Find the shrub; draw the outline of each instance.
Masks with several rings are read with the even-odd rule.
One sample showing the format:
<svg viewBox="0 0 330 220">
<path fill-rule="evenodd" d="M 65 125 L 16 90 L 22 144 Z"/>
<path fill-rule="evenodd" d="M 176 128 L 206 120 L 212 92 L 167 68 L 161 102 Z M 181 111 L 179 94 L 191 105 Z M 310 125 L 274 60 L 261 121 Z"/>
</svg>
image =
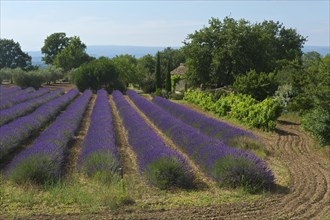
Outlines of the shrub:
<svg viewBox="0 0 330 220">
<path fill-rule="evenodd" d="M 218 181 L 222 186 L 228 186 L 234 188 L 238 187 L 242 187 L 249 192 L 254 193 L 263 188 L 270 188 L 272 180 L 269 176 L 264 173 L 258 171 L 256 164 L 251 160 L 247 159 L 246 157 L 233 155 L 226 155 L 216 161 L 212 169 L 213 175 Z"/>
<path fill-rule="evenodd" d="M 149 164 L 145 172 L 146 177 L 150 183 L 161 189 L 167 189 L 174 186 L 178 187 L 189 188 L 192 186 L 193 176 L 188 173 L 187 170 L 182 169 L 182 164 L 172 157 L 166 157 L 156 160 Z"/>
<path fill-rule="evenodd" d="M 32 87 L 35 89 L 39 89 L 41 86 L 45 81 L 44 75 L 43 77 L 38 70 L 26 72 L 22 70 L 16 70 L 13 76 L 13 81 L 14 79 L 15 84 L 23 88 Z"/>
<path fill-rule="evenodd" d="M 318 107 L 313 109 L 307 113 L 302 117 L 302 125 L 304 129 L 310 133 L 319 141 L 321 145 L 330 145 L 330 111 L 323 108 Z"/>
</svg>

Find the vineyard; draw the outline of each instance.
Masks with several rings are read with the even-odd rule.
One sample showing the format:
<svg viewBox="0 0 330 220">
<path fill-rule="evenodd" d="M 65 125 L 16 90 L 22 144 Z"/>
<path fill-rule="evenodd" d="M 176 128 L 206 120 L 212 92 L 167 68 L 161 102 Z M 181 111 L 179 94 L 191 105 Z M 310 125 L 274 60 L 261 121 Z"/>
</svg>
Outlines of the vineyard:
<svg viewBox="0 0 330 220">
<path fill-rule="evenodd" d="M 186 104 L 178 104 L 160 97 L 155 97 L 150 100 L 129 89 L 126 96 L 116 90 L 110 95 L 101 88 L 95 95 L 89 89 L 80 94 L 77 89 L 47 88 L 40 89 L 13 87 L 9 88 L 0 86 L 0 167 L 2 175 L 0 182 L 0 216 L 45 217 L 49 214 L 67 214 L 86 215 L 96 212 L 106 218 L 164 218 L 168 216 L 182 218 L 190 217 L 205 218 L 220 216 L 237 218 L 244 215 L 251 219 L 257 214 L 265 218 L 276 216 L 280 218 L 319 218 L 329 213 L 329 161 L 315 153 L 305 142 L 311 141 L 303 134 L 299 132 L 291 122 L 283 122 L 275 135 L 259 132 L 251 132 L 216 119 L 201 110 Z M 19 202 L 27 187 L 27 194 L 37 192 L 34 199 L 26 197 L 33 204 L 29 207 Z M 102 197 L 102 202 L 83 201 L 80 192 Z M 70 194 L 64 204 L 56 204 L 64 192 Z M 55 208 L 69 206 L 72 210 L 60 211 Z M 79 182 L 78 187 L 67 180 Z M 148 214 L 142 210 L 155 210 Z M 226 205 L 228 201 L 232 202 L 234 206 Z M 42 204 L 44 204 L 39 213 L 37 209 Z M 303 152 L 300 156 L 296 152 Z M 315 163 L 315 157 L 319 162 Z"/>
</svg>

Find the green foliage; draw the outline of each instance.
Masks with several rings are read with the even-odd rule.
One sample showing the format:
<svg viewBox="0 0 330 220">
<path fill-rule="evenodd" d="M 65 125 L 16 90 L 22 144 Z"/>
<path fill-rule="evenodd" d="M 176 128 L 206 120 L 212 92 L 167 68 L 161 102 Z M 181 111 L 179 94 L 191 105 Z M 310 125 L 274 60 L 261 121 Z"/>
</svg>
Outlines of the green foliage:
<svg viewBox="0 0 330 220">
<path fill-rule="evenodd" d="M 161 89 L 162 87 L 161 75 L 160 64 L 160 54 L 158 51 L 157 55 L 156 70 L 155 74 L 156 84 L 156 89 Z"/>
<path fill-rule="evenodd" d="M 275 81 L 274 78 L 274 74 L 272 73 L 267 74 L 265 73 L 260 73 L 258 74 L 255 70 L 251 70 L 245 75 L 240 75 L 235 78 L 235 81 L 233 85 L 234 88 L 237 92 L 250 95 L 257 100 L 261 101 L 268 97 L 273 96 L 278 86 Z"/>
<path fill-rule="evenodd" d="M 13 68 L 11 69 L 17 68 L 28 69 L 31 65 L 31 58 L 28 54 L 23 52 L 19 43 L 12 40 L 6 39 L 1 39 L 0 37 L 0 69 L 5 68 Z"/>
<path fill-rule="evenodd" d="M 52 160 L 46 155 L 30 155 L 29 158 L 25 160 L 18 164 L 16 168 L 11 172 L 8 178 L 13 181 L 21 184 L 27 182 L 32 182 L 38 184 L 49 184 L 57 181 L 57 176 L 56 169 L 52 163 L 50 161 Z"/>
<path fill-rule="evenodd" d="M 84 159 L 84 161 L 81 167 L 81 171 L 90 177 L 101 181 L 105 183 L 110 182 L 119 178 L 118 167 L 118 165 L 110 152 L 94 152 Z"/>
<path fill-rule="evenodd" d="M 235 118 L 248 125 L 249 126 L 259 128 L 265 130 L 271 130 L 275 128 L 277 119 L 280 115 L 281 111 L 281 107 L 279 103 L 278 99 L 271 98 L 267 98 L 261 102 L 259 102 L 250 96 L 241 94 L 224 94 L 218 98 L 214 95 L 210 93 L 199 91 L 201 90 L 188 90 L 184 96 L 184 100 L 195 104 L 199 106 L 204 110 L 213 112 L 220 117 L 225 116 Z"/>
<path fill-rule="evenodd" d="M 209 21 L 209 26 L 203 28 L 188 36 L 185 42 L 184 50 L 186 57 L 186 63 L 188 67 L 188 78 L 193 86 L 198 86 L 201 84 L 214 84 L 218 86 L 232 84 L 235 76 L 246 73 L 252 69 L 258 73 L 265 72 L 265 73 L 272 72 L 289 62 L 296 60 L 301 64 L 301 59 L 302 53 L 301 49 L 306 39 L 298 34 L 295 29 L 287 28 L 278 22 L 268 21 L 253 24 L 243 19 L 237 21 L 227 16 L 223 21 L 212 17 Z"/>
<path fill-rule="evenodd" d="M 115 89 L 123 91 L 126 89 L 125 85 L 119 81 L 119 75 L 117 70 L 115 66 L 112 61 L 104 57 L 92 61 L 83 65 L 74 72 L 74 77 L 75 83 L 77 87 L 80 91 L 85 91 L 83 90 L 90 89 L 96 91 L 104 87 L 109 93 Z"/>
<path fill-rule="evenodd" d="M 66 38 L 66 34 L 62 32 L 58 32 L 60 33 L 54 33 L 47 37 L 44 42 L 44 46 L 41 49 L 42 54 L 44 54 L 42 58 L 43 61 L 47 64 L 53 64 L 56 56 L 58 54 L 66 47 L 68 46 L 71 39 L 67 37 Z"/>
<path fill-rule="evenodd" d="M 311 110 L 302 117 L 302 125 L 304 129 L 310 133 L 318 140 L 321 145 L 330 145 L 330 111 L 329 109 L 325 109 L 321 107 L 317 107 Z"/>
<path fill-rule="evenodd" d="M 265 184 L 265 177 L 261 175 L 254 175 L 259 173 L 253 170 L 257 169 L 251 160 L 245 159 L 247 158 L 237 156 L 227 155 L 218 160 L 215 164 L 212 171 L 215 179 L 217 179 L 221 186 L 225 186 L 233 188 L 240 187 L 249 192 L 254 193 L 266 187 Z"/>
<path fill-rule="evenodd" d="M 137 61 L 135 57 L 131 55 L 121 55 L 113 58 L 112 59 L 113 63 L 116 67 L 119 74 L 119 80 L 125 84 L 126 85 L 128 85 L 130 83 L 137 84 L 139 83 L 139 79 L 137 69 Z"/>
<path fill-rule="evenodd" d="M 44 77 L 44 81 L 48 83 L 46 84 L 50 84 L 51 82 L 55 83 L 58 80 L 62 79 L 64 76 L 63 70 L 62 68 L 58 68 L 52 65 L 50 65 L 45 68 L 43 68 L 39 70 L 40 74 Z"/>
<path fill-rule="evenodd" d="M 76 68 L 82 65 L 83 64 L 88 62 L 94 59 L 95 58 L 91 57 L 85 52 L 86 46 L 84 43 L 82 43 L 79 37 L 73 36 L 70 40 L 69 44 L 56 55 L 53 62 L 54 65 L 61 68 L 65 71 L 68 71 L 72 69 L 72 68 Z"/>
<path fill-rule="evenodd" d="M 144 92 L 149 93 L 155 92 L 156 89 L 155 84 L 155 70 L 156 62 L 154 58 L 154 57 L 149 54 L 147 55 L 146 55 L 137 60 L 137 64 L 138 80 L 139 81 L 138 83 L 140 87 Z"/>
<path fill-rule="evenodd" d="M 165 88 L 167 92 L 171 92 L 171 86 L 172 88 L 171 83 L 172 83 L 171 76 L 170 71 L 171 73 L 171 64 L 169 60 L 167 67 L 166 77 L 166 81 Z"/>
<path fill-rule="evenodd" d="M 41 74 L 39 70 L 32 71 L 26 72 L 19 68 L 15 68 L 17 69 L 12 70 L 13 79 L 16 85 L 20 86 L 22 88 L 32 87 L 38 90 L 45 81 L 45 77 Z"/>
<path fill-rule="evenodd" d="M 146 177 L 151 184 L 161 189 L 168 189 L 174 187 L 189 188 L 193 188 L 193 175 L 184 170 L 183 166 L 176 159 L 163 157 L 155 161 L 150 164 L 145 172 Z"/>
</svg>

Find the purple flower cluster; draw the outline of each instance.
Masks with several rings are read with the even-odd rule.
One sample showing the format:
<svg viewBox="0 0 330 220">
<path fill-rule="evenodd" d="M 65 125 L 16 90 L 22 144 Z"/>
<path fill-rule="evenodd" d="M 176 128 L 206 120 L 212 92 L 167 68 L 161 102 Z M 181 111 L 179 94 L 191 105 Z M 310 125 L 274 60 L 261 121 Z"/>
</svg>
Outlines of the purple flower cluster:
<svg viewBox="0 0 330 220">
<path fill-rule="evenodd" d="M 38 132 L 48 122 L 59 113 L 59 111 L 69 104 L 79 93 L 78 89 L 73 89 L 64 95 L 58 98 L 52 100 L 44 104 L 33 112 L 33 113 L 23 117 L 21 117 L 1 127 L 0 128 L 0 160 L 10 152 L 16 148 L 20 143 L 30 137 L 34 132 Z"/>
<path fill-rule="evenodd" d="M 105 172 L 111 175 L 117 171 L 119 164 L 118 155 L 118 151 L 117 147 L 115 143 L 115 138 L 113 126 L 113 122 L 112 113 L 108 100 L 108 93 L 103 89 L 97 91 L 97 98 L 94 105 L 90 120 L 90 125 L 86 137 L 85 137 L 78 163 L 79 170 L 86 173 L 88 176 L 92 176 L 98 172 Z"/>
<path fill-rule="evenodd" d="M 148 166 L 152 163 L 163 158 L 172 158 L 177 161 L 181 164 L 181 168 L 186 170 L 189 169 L 187 164 L 183 157 L 177 152 L 168 147 L 149 125 L 142 118 L 125 99 L 123 95 L 118 91 L 114 91 L 112 95 L 114 101 L 122 119 L 124 126 L 128 133 L 128 140 L 129 144 L 133 147 L 134 152 L 136 153 L 140 172 L 145 172 Z"/>
<path fill-rule="evenodd" d="M 64 89 L 60 88 L 59 88 L 54 91 L 47 94 L 45 94 L 37 98 L 30 100 L 14 105 L 11 107 L 0 111 L 0 126 L 1 126 L 17 118 L 25 115 L 28 114 L 34 110 L 41 105 L 57 97 L 58 97 L 64 93 Z"/>
<path fill-rule="evenodd" d="M 13 159 L 8 168 L 7 174 L 10 178 L 15 177 L 15 171 L 20 172 L 25 169 L 30 173 L 25 174 L 26 178 L 34 180 L 37 178 L 40 182 L 51 181 L 56 181 L 61 175 L 61 166 L 63 162 L 65 149 L 68 143 L 73 137 L 81 122 L 82 117 L 86 110 L 92 94 L 91 90 L 86 90 L 83 94 L 74 101 L 61 115 L 56 118 L 55 122 L 48 127 L 35 141 L 31 147 L 21 152 Z M 42 173 L 46 179 L 40 179 L 40 177 L 35 177 L 40 173 Z M 43 164 L 33 162 L 36 160 L 38 161 L 42 160 Z"/>
<path fill-rule="evenodd" d="M 226 123 L 210 118 L 198 113 L 183 106 L 172 102 L 158 96 L 152 99 L 153 103 L 165 110 L 173 116 L 185 123 L 197 129 L 201 132 L 210 137 L 219 139 L 227 145 L 230 145 L 231 141 L 236 138 L 243 136 L 256 140 L 256 137 L 251 133 L 230 125 Z"/>
<path fill-rule="evenodd" d="M 5 96 L 10 96 L 10 94 L 16 92 L 16 91 L 20 91 L 21 89 L 20 87 L 16 86 L 8 88 L 3 86 L 1 86 L 0 91 L 0 98 L 7 97 Z"/>
<path fill-rule="evenodd" d="M 262 181 L 263 186 L 268 186 L 272 185 L 274 181 L 274 177 L 270 169 L 266 165 L 266 163 L 251 153 L 243 151 L 244 150 L 229 147 L 219 140 L 214 138 L 210 138 L 194 128 L 184 123 L 156 105 L 143 98 L 133 91 L 128 91 L 127 93 L 130 98 L 147 117 L 160 129 L 179 147 L 190 156 L 190 158 L 196 162 L 208 175 L 220 182 L 224 181 L 223 176 L 219 176 L 215 171 L 219 160 L 220 161 L 226 157 L 235 158 L 239 158 L 233 161 L 247 161 L 252 165 L 249 167 L 240 166 L 237 163 L 237 167 L 233 168 L 230 172 L 236 172 L 244 177 L 238 176 L 238 178 L 244 178 L 251 179 L 252 183 L 256 177 L 263 180 Z"/>
<path fill-rule="evenodd" d="M 15 90 L 11 92 L 8 92 L 3 95 L 2 93 L 0 97 L 0 102 L 6 101 L 7 100 L 11 100 L 15 98 L 15 97 L 20 95 L 29 93 L 35 91 L 35 89 L 31 87 L 29 87 L 25 89 L 24 90 L 20 89 Z"/>
<path fill-rule="evenodd" d="M 49 92 L 51 90 L 48 88 L 42 88 L 38 90 L 33 92 L 33 90 L 30 92 L 24 93 L 4 100 L 0 101 L 0 110 L 11 107 L 11 106 L 28 100 L 36 98 Z M 26 90 L 21 90 L 24 91 Z"/>
</svg>

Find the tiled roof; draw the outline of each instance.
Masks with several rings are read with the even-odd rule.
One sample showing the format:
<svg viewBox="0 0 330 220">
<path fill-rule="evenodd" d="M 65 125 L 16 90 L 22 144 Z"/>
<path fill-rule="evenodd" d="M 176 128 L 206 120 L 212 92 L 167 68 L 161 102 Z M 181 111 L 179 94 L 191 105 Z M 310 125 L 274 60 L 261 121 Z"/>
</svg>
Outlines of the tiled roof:
<svg viewBox="0 0 330 220">
<path fill-rule="evenodd" d="M 186 68 L 182 62 L 180 65 L 180 66 L 171 71 L 171 74 L 174 75 L 182 75 L 186 73 L 187 71 L 187 66 Z"/>
</svg>

